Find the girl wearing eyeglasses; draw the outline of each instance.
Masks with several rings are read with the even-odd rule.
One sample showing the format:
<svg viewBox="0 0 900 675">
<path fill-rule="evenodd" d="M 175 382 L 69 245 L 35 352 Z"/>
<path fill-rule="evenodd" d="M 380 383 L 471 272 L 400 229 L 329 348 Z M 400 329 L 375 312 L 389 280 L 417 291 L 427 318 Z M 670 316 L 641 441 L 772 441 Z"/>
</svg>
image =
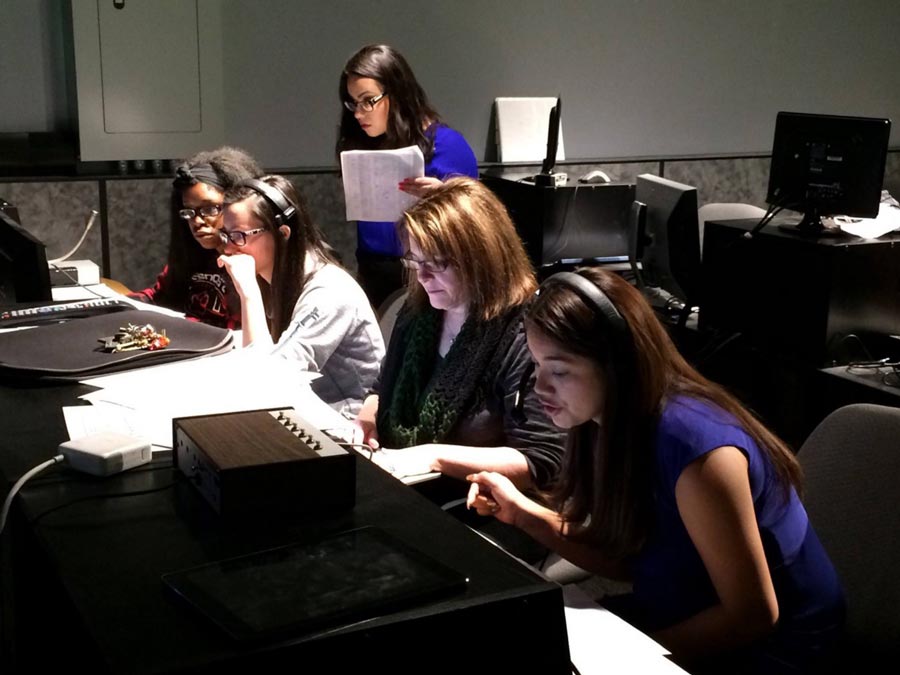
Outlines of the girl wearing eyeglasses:
<svg viewBox="0 0 900 675">
<path fill-rule="evenodd" d="M 500 471 L 523 489 L 546 486 L 556 475 L 563 450 L 564 434 L 553 426 L 533 393 L 530 363 L 521 318 L 524 304 L 532 295 L 537 284 L 524 248 L 503 205 L 483 183 L 467 178 L 452 178 L 435 188 L 404 214 L 397 227 L 406 252 L 402 259 L 409 270 L 409 298 L 396 320 L 379 380 L 357 418 L 358 440 L 385 451 L 373 453 L 373 460 L 400 477 L 436 471 L 445 475 L 440 501 L 465 495 L 464 477 L 476 470 Z"/>
<path fill-rule="evenodd" d="M 376 380 L 384 352 L 383 336 L 372 309 L 361 287 L 337 262 L 316 226 L 312 223 L 304 202 L 290 181 L 280 176 L 267 176 L 258 181 L 244 181 L 227 194 L 222 229 L 219 233 L 222 253 L 218 262 L 231 278 L 241 299 L 243 343 L 245 347 L 267 350 L 276 356 L 300 362 L 305 369 L 322 374 L 312 383 L 313 390 L 327 403 L 342 412 L 357 414 L 365 394 Z"/>
<path fill-rule="evenodd" d="M 417 145 L 425 157 L 425 176 L 403 180 L 397 188 L 419 197 L 451 175 L 478 177 L 478 168 L 474 154 L 463 136 L 443 123 L 402 55 L 388 45 L 369 45 L 359 50 L 346 64 L 340 78 L 339 95 L 343 106 L 336 151 L 339 158 L 341 151 L 362 149 L 371 150 L 393 149 Z M 357 225 L 358 242 L 357 251 L 358 276 L 374 307 L 379 308 L 390 293 L 403 285 L 402 269 L 399 260 L 402 250 L 392 222 L 359 221 Z"/>
<path fill-rule="evenodd" d="M 199 153 L 177 167 L 171 196 L 172 216 L 168 261 L 152 287 L 129 294 L 131 298 L 184 312 L 187 318 L 216 326 L 235 329 L 240 328 L 241 311 L 240 302 L 229 277 L 220 270 L 217 263 L 224 193 L 243 180 L 262 176 L 262 171 L 253 158 L 242 150 L 228 146 Z"/>
</svg>

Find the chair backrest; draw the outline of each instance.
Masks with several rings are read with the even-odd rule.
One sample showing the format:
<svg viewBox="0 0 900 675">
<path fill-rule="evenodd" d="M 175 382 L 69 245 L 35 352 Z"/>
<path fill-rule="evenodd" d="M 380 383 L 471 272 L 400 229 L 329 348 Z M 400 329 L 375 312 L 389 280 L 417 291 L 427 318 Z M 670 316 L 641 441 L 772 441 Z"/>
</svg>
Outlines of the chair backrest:
<svg viewBox="0 0 900 675">
<path fill-rule="evenodd" d="M 846 632 L 848 645 L 864 654 L 900 652 L 900 408 L 865 404 L 853 404 L 834 411 L 820 423 L 801 447 L 798 457 L 805 473 L 805 505 L 812 524 L 836 568 L 844 586 L 847 602 L 847 621 Z"/>
<path fill-rule="evenodd" d="M 382 303 L 376 312 L 386 346 L 389 343 L 391 334 L 399 311 L 408 297 L 406 288 L 400 288 L 389 295 Z"/>
<path fill-rule="evenodd" d="M 698 220 L 701 254 L 703 246 L 703 234 L 706 221 L 729 220 L 761 218 L 765 215 L 766 210 L 760 207 L 754 205 L 742 203 L 711 203 L 701 206 L 698 210 Z"/>
</svg>

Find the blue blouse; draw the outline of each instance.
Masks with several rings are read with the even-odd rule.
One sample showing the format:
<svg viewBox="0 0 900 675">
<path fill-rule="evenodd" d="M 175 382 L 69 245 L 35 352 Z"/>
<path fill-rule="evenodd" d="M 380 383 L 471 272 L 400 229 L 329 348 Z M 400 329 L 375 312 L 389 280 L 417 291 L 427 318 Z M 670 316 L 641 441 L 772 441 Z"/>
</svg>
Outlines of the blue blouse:
<svg viewBox="0 0 900 675">
<path fill-rule="evenodd" d="M 458 132 L 442 124 L 433 125 L 434 151 L 425 168 L 425 175 L 443 180 L 455 176 L 468 176 L 474 178 L 478 178 L 478 168 L 474 153 L 464 137 Z M 401 256 L 403 251 L 393 222 L 357 221 L 358 249 L 363 252 L 389 256 Z"/>
<path fill-rule="evenodd" d="M 795 655 L 803 662 L 805 649 L 819 649 L 824 646 L 818 638 L 841 627 L 844 609 L 843 593 L 835 571 L 809 522 L 806 512 L 793 487 L 785 499 L 769 459 L 732 416 L 713 404 L 680 395 L 665 405 L 656 430 L 655 526 L 645 547 L 636 558 L 634 568 L 634 596 L 639 614 L 646 618 L 645 630 L 656 630 L 682 621 L 719 602 L 711 580 L 679 514 L 675 496 L 675 485 L 682 472 L 690 463 L 719 447 L 734 446 L 741 450 L 748 459 L 750 484 L 756 516 L 779 607 L 779 621 L 774 635 L 760 648 Z"/>
</svg>

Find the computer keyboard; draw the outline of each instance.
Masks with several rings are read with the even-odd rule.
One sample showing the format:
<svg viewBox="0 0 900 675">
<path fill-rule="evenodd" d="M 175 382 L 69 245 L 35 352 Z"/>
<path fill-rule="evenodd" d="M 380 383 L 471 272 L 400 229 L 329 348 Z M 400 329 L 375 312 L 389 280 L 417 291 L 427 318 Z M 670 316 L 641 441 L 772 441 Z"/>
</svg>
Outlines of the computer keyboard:
<svg viewBox="0 0 900 675">
<path fill-rule="evenodd" d="M 135 308 L 133 305 L 123 300 L 112 298 L 98 298 L 94 299 L 33 306 L 18 306 L 14 308 L 0 309 L 0 329 L 26 325 L 38 325 L 44 323 L 53 323 L 91 316 L 116 312 Z"/>
</svg>

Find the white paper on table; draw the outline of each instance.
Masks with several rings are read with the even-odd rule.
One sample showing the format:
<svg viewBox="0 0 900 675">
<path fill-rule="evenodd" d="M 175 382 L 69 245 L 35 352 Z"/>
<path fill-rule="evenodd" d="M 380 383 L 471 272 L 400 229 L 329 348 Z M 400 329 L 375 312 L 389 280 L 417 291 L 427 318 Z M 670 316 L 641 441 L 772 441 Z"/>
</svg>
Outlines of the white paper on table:
<svg viewBox="0 0 900 675">
<path fill-rule="evenodd" d="M 652 675 L 657 672 L 663 675 L 685 675 L 685 671 L 665 657 L 669 652 L 649 637 L 595 602 L 576 586 L 567 584 L 563 589 L 570 658 L 582 675 L 597 675 L 611 673 L 619 673 L 639 675 Z"/>
<path fill-rule="evenodd" d="M 841 230 L 849 234 L 868 239 L 874 239 L 900 228 L 900 209 L 887 203 L 882 202 L 879 207 L 879 212 L 876 218 L 872 219 L 863 218 L 857 219 L 851 219 L 838 216 L 833 219 L 839 225 Z"/>
<path fill-rule="evenodd" d="M 403 212 L 415 203 L 416 198 L 398 189 L 398 185 L 403 179 L 424 176 L 424 158 L 418 145 L 404 148 L 378 151 L 356 150 L 340 152 L 341 166 L 346 206 L 346 217 L 349 222 L 358 220 L 385 222 L 395 222 L 402 216 Z"/>
<path fill-rule="evenodd" d="M 297 363 L 251 351 L 239 351 L 92 378 L 82 383 L 103 388 L 80 396 L 101 410 L 95 413 L 70 413 L 72 422 L 67 418 L 68 433 L 83 435 L 87 427 L 97 430 L 138 429 L 156 445 L 171 447 L 172 418 L 266 409 L 293 408 L 311 424 L 320 429 L 333 429 L 350 426 L 350 422 L 313 393 L 309 383 L 321 376 L 302 369 Z"/>
</svg>

